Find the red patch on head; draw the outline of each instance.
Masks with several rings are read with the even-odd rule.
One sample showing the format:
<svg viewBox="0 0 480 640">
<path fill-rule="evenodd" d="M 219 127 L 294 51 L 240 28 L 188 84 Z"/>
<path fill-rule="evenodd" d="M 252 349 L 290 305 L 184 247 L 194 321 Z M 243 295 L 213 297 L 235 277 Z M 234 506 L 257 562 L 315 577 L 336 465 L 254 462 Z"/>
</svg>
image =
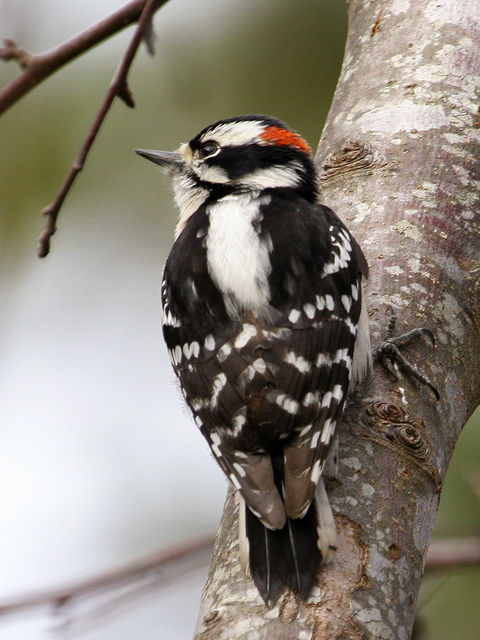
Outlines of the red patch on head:
<svg viewBox="0 0 480 640">
<path fill-rule="evenodd" d="M 261 135 L 261 138 L 270 143 L 279 145 L 292 146 L 308 154 L 311 154 L 311 149 L 307 142 L 298 134 L 287 129 L 276 126 L 268 126 Z"/>
</svg>

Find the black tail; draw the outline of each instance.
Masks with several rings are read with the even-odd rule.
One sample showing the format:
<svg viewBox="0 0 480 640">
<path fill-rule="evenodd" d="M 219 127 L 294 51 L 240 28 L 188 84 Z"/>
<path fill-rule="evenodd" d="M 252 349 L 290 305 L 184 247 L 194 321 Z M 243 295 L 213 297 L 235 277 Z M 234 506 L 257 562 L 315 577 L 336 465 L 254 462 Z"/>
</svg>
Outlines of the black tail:
<svg viewBox="0 0 480 640">
<path fill-rule="evenodd" d="M 264 527 L 257 517 L 253 515 L 246 505 L 246 532 L 249 544 L 249 558 L 251 575 L 260 594 L 268 607 L 273 606 L 278 598 L 287 587 L 298 593 L 304 602 L 308 599 L 321 561 L 321 555 L 317 545 L 317 522 L 315 506 L 313 502 L 304 518 L 294 520 L 287 517 L 287 522 L 283 529 L 273 531 Z"/>
<path fill-rule="evenodd" d="M 315 501 L 313 501 L 305 516 L 300 519 L 287 518 L 285 526 L 278 530 L 271 530 L 265 527 L 245 504 L 245 515 L 246 533 L 249 544 L 249 561 L 251 575 L 260 594 L 268 607 L 272 607 L 283 591 L 288 587 L 299 594 L 304 602 L 308 599 L 323 556 L 318 548 L 317 516 Z M 271 456 L 274 469 L 275 481 L 283 496 L 283 450 Z"/>
</svg>

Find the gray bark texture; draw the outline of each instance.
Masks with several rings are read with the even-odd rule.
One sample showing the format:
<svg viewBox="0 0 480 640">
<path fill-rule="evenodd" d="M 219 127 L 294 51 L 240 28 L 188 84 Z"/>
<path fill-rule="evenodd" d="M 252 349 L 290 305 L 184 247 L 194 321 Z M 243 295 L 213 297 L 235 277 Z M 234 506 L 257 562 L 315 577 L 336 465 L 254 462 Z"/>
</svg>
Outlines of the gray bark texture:
<svg viewBox="0 0 480 640">
<path fill-rule="evenodd" d="M 319 572 L 318 584 L 309 602 L 302 605 L 288 592 L 269 611 L 239 566 L 236 499 L 229 492 L 197 621 L 196 640 L 374 640 L 409 640 L 421 579 L 444 478 L 457 437 L 480 400 L 480 216 L 480 0 L 350 0 L 348 37 L 342 71 L 317 154 L 323 201 L 342 217 L 361 244 L 370 265 L 369 308 L 373 345 L 383 340 L 388 322 L 388 304 L 397 309 L 397 333 L 421 326 L 430 328 L 438 340 L 435 350 L 421 339 L 403 351 L 434 383 L 442 396 L 438 403 L 429 389 L 405 377 L 397 381 L 378 366 L 350 404 L 340 431 L 340 460 L 338 481 L 328 488 L 339 534 L 339 548 L 334 561 Z"/>
</svg>

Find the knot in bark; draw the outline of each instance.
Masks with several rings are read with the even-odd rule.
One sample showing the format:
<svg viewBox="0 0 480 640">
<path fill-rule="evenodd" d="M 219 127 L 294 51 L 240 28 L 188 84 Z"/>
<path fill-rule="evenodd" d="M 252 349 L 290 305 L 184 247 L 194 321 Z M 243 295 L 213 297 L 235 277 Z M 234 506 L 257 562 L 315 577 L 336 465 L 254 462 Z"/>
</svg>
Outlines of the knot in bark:
<svg viewBox="0 0 480 640">
<path fill-rule="evenodd" d="M 418 430 L 411 424 L 393 424 L 385 430 L 385 435 L 390 441 L 395 442 L 404 447 L 407 451 L 421 460 L 425 460 L 428 456 L 430 449 L 428 445 L 423 439 Z"/>
<path fill-rule="evenodd" d="M 408 421 L 408 415 L 402 408 L 396 405 L 381 401 L 377 401 L 372 403 L 365 408 L 365 414 L 367 422 L 371 425 L 374 425 L 378 424 L 379 420 L 383 423 L 390 423 L 394 422 L 401 423 Z"/>
<path fill-rule="evenodd" d="M 339 177 L 348 172 L 359 171 L 368 169 L 376 165 L 381 166 L 385 164 L 384 160 L 379 151 L 367 144 L 352 140 L 347 139 L 340 150 L 330 152 L 326 157 L 322 166 L 321 181 L 324 182 L 334 178 Z"/>
<path fill-rule="evenodd" d="M 399 448 L 407 454 L 410 460 L 414 460 L 419 467 L 430 476 L 438 490 L 441 485 L 441 478 L 439 472 L 434 463 L 431 446 L 424 435 L 426 426 L 423 420 L 418 421 L 414 419 L 401 407 L 394 404 L 382 401 L 376 401 L 368 404 L 358 413 L 358 422 L 353 426 L 354 430 L 373 440 L 388 446 Z"/>
</svg>

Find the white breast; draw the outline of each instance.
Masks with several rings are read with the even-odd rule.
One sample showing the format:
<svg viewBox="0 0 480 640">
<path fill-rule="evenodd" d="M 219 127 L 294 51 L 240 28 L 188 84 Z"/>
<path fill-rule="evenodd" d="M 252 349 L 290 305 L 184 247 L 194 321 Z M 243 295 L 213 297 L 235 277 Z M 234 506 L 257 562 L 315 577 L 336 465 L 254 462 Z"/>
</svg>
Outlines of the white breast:
<svg viewBox="0 0 480 640">
<path fill-rule="evenodd" d="M 271 269 L 268 238 L 260 238 L 254 227 L 261 219 L 260 206 L 269 202 L 269 196 L 261 198 L 248 194 L 226 196 L 208 208 L 209 226 L 206 238 L 207 263 L 210 276 L 223 295 L 228 314 L 234 319 L 241 313 L 250 310 L 261 314 L 268 313 L 269 301 L 269 288 L 268 279 Z"/>
</svg>

